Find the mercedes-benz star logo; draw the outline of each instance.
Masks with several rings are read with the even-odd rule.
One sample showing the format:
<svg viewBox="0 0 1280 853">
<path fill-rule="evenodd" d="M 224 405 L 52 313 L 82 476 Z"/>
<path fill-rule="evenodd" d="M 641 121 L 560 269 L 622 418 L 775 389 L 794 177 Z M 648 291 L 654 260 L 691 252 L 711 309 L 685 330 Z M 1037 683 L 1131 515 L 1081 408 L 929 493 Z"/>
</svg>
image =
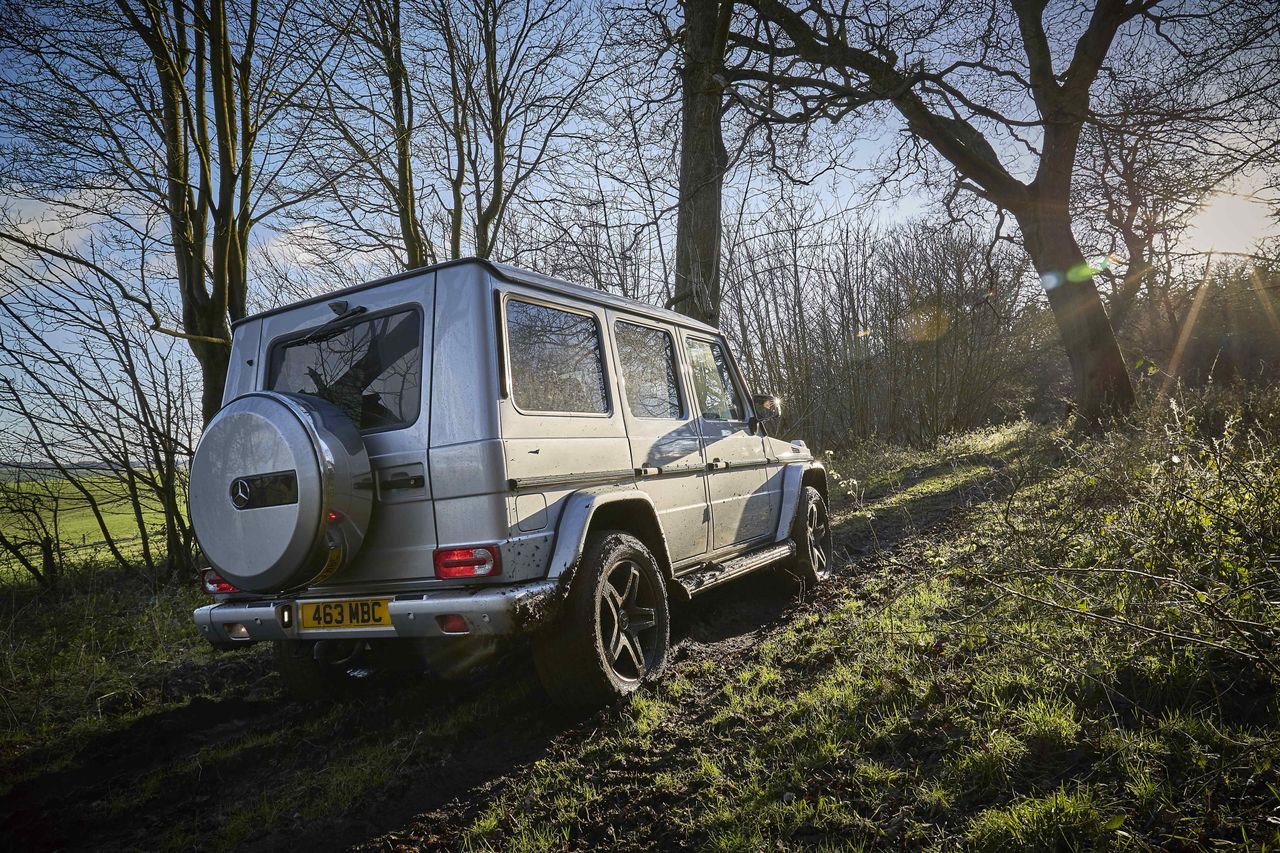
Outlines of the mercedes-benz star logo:
<svg viewBox="0 0 1280 853">
<path fill-rule="evenodd" d="M 237 478 L 231 484 L 230 490 L 231 500 L 234 506 L 239 509 L 244 509 L 249 505 L 252 493 L 251 487 L 248 481 L 244 478 Z"/>
</svg>

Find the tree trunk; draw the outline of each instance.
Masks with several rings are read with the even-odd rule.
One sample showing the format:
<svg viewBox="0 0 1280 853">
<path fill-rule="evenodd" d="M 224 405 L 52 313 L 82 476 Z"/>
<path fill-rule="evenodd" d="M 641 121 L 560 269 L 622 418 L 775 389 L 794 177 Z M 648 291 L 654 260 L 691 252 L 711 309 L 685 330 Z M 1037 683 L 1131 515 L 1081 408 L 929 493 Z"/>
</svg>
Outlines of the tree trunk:
<svg viewBox="0 0 1280 853">
<path fill-rule="evenodd" d="M 45 578 L 47 587 L 51 589 L 57 587 L 58 573 L 54 539 L 46 534 L 41 540 L 40 545 L 42 572 Z"/>
<path fill-rule="evenodd" d="M 682 70 L 682 128 L 677 225 L 675 291 L 670 304 L 675 310 L 712 325 L 718 323 L 720 300 L 721 211 L 723 180 L 728 162 L 721 126 L 723 94 L 722 72 L 724 41 L 721 28 L 727 28 L 728 15 L 722 15 L 720 0 L 687 0 L 685 7 L 684 66 Z"/>
<path fill-rule="evenodd" d="M 1017 217 L 1024 236 L 1025 246 L 1040 277 L 1058 325 L 1074 378 L 1078 414 L 1087 425 L 1094 426 L 1128 410 L 1134 401 L 1133 387 L 1111 325 L 1087 264 L 1071 230 L 1067 215 L 1038 215 L 1034 212 L 1024 212 Z"/>
<path fill-rule="evenodd" d="M 192 340 L 191 348 L 200 366 L 202 382 L 202 397 L 201 406 L 203 421 L 206 425 L 219 412 L 229 368 L 229 347 L 222 345 Z"/>
<path fill-rule="evenodd" d="M 1110 301 L 1110 317 L 1114 328 L 1119 335 L 1125 328 L 1127 321 L 1140 293 L 1145 288 L 1150 289 L 1149 278 L 1153 272 L 1153 266 L 1147 259 L 1146 247 L 1126 240 L 1129 261 L 1125 275 Z"/>
<path fill-rule="evenodd" d="M 413 160 L 414 107 L 413 96 L 403 58 L 401 43 L 401 0 L 393 0 L 385 5 L 375 9 L 381 29 L 379 33 L 379 47 L 382 51 L 392 106 L 395 137 L 396 198 L 402 239 L 404 243 L 406 270 L 428 265 L 434 261 L 432 248 L 424 233 L 418 217 L 417 189 L 414 181 L 412 164 Z"/>
</svg>

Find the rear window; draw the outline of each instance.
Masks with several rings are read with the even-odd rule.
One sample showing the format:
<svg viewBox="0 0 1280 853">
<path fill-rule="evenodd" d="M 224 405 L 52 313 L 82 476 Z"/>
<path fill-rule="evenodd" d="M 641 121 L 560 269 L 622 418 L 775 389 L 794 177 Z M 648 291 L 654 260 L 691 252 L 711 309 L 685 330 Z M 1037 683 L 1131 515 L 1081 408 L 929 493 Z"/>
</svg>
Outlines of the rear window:
<svg viewBox="0 0 1280 853">
<path fill-rule="evenodd" d="M 328 400 L 341 410 L 364 431 L 380 431 L 408 426 L 417 419 L 422 394 L 421 324 L 419 311 L 411 309 L 379 316 L 313 334 L 314 340 L 303 338 L 277 344 L 272 349 L 268 382 L 268 390 L 306 394 Z"/>
<path fill-rule="evenodd" d="M 605 385 L 599 329 L 594 317 L 513 299 L 505 307 L 513 402 L 522 410 L 533 412 L 599 414 L 608 412 L 608 396 Z"/>
</svg>

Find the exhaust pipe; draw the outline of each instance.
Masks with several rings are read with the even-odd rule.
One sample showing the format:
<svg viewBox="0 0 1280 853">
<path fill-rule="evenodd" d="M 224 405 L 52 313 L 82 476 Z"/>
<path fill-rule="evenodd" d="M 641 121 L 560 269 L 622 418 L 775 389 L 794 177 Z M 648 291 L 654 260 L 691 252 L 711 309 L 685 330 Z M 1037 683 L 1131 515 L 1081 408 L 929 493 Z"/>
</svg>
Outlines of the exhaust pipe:
<svg viewBox="0 0 1280 853">
<path fill-rule="evenodd" d="M 364 642 L 358 639 L 346 640 L 324 639 L 315 642 L 313 656 L 316 661 L 325 664 L 339 666 L 350 666 L 358 659 L 364 650 Z"/>
</svg>

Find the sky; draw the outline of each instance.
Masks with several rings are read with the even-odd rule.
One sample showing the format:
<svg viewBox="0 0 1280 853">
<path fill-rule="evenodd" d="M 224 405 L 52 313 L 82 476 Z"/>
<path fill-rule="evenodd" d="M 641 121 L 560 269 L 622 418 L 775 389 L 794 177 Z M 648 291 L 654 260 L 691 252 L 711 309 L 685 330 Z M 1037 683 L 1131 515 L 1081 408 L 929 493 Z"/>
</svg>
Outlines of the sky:
<svg viewBox="0 0 1280 853">
<path fill-rule="evenodd" d="M 1189 248 L 1198 251 L 1211 251 L 1225 253 L 1249 253 L 1261 239 L 1280 238 L 1280 222 L 1269 216 L 1268 206 L 1247 190 L 1217 193 L 1193 221 L 1185 239 Z"/>
</svg>

